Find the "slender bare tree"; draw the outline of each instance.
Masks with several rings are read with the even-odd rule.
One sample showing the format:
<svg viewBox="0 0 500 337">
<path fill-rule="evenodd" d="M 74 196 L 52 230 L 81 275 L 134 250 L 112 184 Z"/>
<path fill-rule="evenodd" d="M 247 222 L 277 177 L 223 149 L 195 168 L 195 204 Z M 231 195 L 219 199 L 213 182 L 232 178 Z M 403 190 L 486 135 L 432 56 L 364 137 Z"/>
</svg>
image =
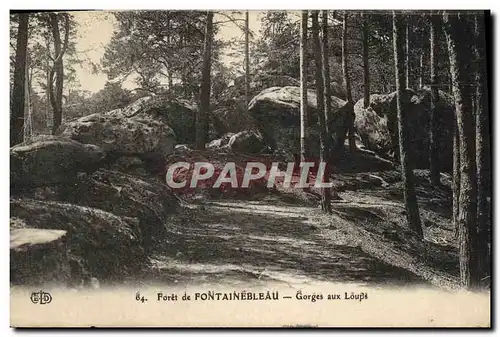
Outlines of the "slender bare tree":
<svg viewBox="0 0 500 337">
<path fill-rule="evenodd" d="M 399 139 L 400 157 L 406 214 L 408 224 L 410 229 L 415 233 L 417 237 L 422 238 L 423 234 L 417 201 L 414 185 L 413 166 L 410 159 L 409 153 L 410 153 L 408 136 L 409 132 L 406 113 L 406 109 L 409 99 L 407 91 L 404 85 L 406 81 L 405 67 L 404 32 L 404 15 L 399 13 L 393 12 L 393 40 L 396 80 Z"/>
<path fill-rule="evenodd" d="M 28 28 L 29 14 L 19 14 L 19 20 L 14 71 L 14 78 L 12 90 L 10 122 L 10 147 L 23 142 L 24 119 L 25 101 L 25 84 L 27 56 L 28 32 Z"/>
<path fill-rule="evenodd" d="M 487 54 L 485 48 L 486 43 L 484 26 L 484 15 L 476 14 L 474 19 L 475 23 L 475 42 L 474 51 L 476 63 L 476 80 L 477 84 L 476 91 L 476 156 L 477 182 L 477 216 L 478 238 L 478 266 L 481 278 L 487 277 L 490 273 L 490 242 L 489 238 L 490 226 L 487 196 L 488 198 L 488 167 L 487 158 L 488 154 L 487 143 L 489 140 L 489 115 L 487 83 L 486 60 Z"/>
<path fill-rule="evenodd" d="M 369 31 L 367 14 L 361 13 L 363 24 L 363 32 L 362 36 L 363 52 L 362 50 L 363 56 L 363 67 L 364 71 L 363 76 L 363 90 L 364 104 L 364 108 L 368 108 L 370 101 L 370 87 L 369 64 L 369 43 L 368 39 Z"/>
<path fill-rule="evenodd" d="M 479 275 L 477 261 L 477 233 L 476 210 L 476 198 L 477 190 L 476 186 L 475 143 L 474 115 L 472 109 L 471 91 L 469 85 L 462 85 L 469 82 L 470 76 L 467 70 L 467 65 L 472 57 L 470 45 L 464 38 L 469 34 L 467 21 L 463 13 L 452 13 L 444 12 L 443 19 L 448 49 L 452 87 L 455 104 L 458 134 L 458 146 L 460 154 L 460 182 L 458 218 L 457 222 L 458 226 L 459 257 L 460 267 L 460 278 L 462 286 L 466 288 L 473 288 L 479 284 Z"/>
<path fill-rule="evenodd" d="M 69 43 L 70 23 L 68 13 L 63 13 L 65 30 L 64 41 L 61 41 L 59 22 L 60 15 L 55 13 L 50 13 L 50 22 L 54 44 L 54 50 L 55 54 L 53 63 L 53 67 L 50 72 L 48 81 L 49 87 L 48 89 L 53 112 L 52 134 L 55 134 L 62 121 L 62 106 L 64 77 L 64 65 L 63 58 Z M 53 85 L 55 79 L 55 87 Z"/>
<path fill-rule="evenodd" d="M 424 53 L 421 53 L 420 56 L 420 61 L 419 78 L 419 89 L 422 89 L 424 86 Z"/>
<path fill-rule="evenodd" d="M 344 88 L 346 92 L 346 99 L 349 103 L 353 104 L 353 100 L 352 95 L 350 78 L 349 74 L 347 45 L 348 23 L 348 15 L 347 11 L 343 11 L 342 48 L 342 62 L 343 78 L 343 82 Z M 351 153 L 355 152 L 356 148 L 355 138 L 354 131 L 355 133 L 354 125 L 354 121 L 355 117 L 353 113 L 350 123 L 348 132 L 349 148 Z"/>
<path fill-rule="evenodd" d="M 307 116 L 308 112 L 307 109 L 308 105 L 307 94 L 307 66 L 306 55 L 307 37 L 308 15 L 308 11 L 304 10 L 301 13 L 301 24 L 300 28 L 301 32 L 300 45 L 300 92 L 301 96 L 300 113 L 301 139 L 301 161 L 305 161 L 306 155 L 306 144 L 305 146 L 307 135 L 306 136 L 307 125 Z"/>
<path fill-rule="evenodd" d="M 24 141 L 27 141 L 31 139 L 33 135 L 33 120 L 31 99 L 32 91 L 32 76 L 31 72 L 32 68 L 30 66 L 30 59 L 29 57 L 26 63 L 25 90 L 25 103 L 24 122 L 23 133 Z"/>
<path fill-rule="evenodd" d="M 430 182 L 435 186 L 440 185 L 439 154 L 438 152 L 439 136 L 442 131 L 439 122 L 442 119 L 438 117 L 439 91 L 439 85 L 437 69 L 438 69 L 439 42 L 438 35 L 441 28 L 441 16 L 437 14 L 431 14 L 430 21 L 431 25 L 430 30 L 430 66 L 431 100 L 429 137 L 430 171 Z"/>
<path fill-rule="evenodd" d="M 208 140 L 208 117 L 210 106 L 211 80 L 211 60 L 212 54 L 213 32 L 213 18 L 214 14 L 212 11 L 208 11 L 206 21 L 204 49 L 202 71 L 202 75 L 200 97 L 200 106 L 196 120 L 196 131 L 195 144 L 197 149 L 204 149 L 205 145 Z"/>
<path fill-rule="evenodd" d="M 409 57 L 410 53 L 409 46 L 409 16 L 406 16 L 405 40 L 405 74 L 406 80 L 405 84 L 406 88 L 410 88 L 410 82 L 409 61 Z"/>
<path fill-rule="evenodd" d="M 453 117 L 453 126 L 452 130 L 453 138 L 453 197 L 452 211 L 453 217 L 453 224 L 455 233 L 455 237 L 458 238 L 458 225 L 459 209 L 460 205 L 459 201 L 460 189 L 460 159 L 459 136 L 456 113 Z"/>
<path fill-rule="evenodd" d="M 322 64 L 321 45 L 319 37 L 319 32 L 318 11 L 312 11 L 311 18 L 312 16 L 312 36 L 314 52 L 315 70 L 315 78 L 317 101 L 317 111 L 319 123 L 320 147 L 320 162 L 326 163 L 329 152 L 326 130 L 326 126 L 324 110 L 325 110 L 324 97 L 324 77 Z M 322 188 L 321 191 L 322 198 L 321 205 L 323 212 L 327 213 L 331 213 L 331 205 L 330 203 L 331 197 L 329 188 Z M 324 172 L 324 176 L 328 181 L 328 169 Z"/>
<path fill-rule="evenodd" d="M 247 109 L 250 101 L 250 72 L 249 51 L 249 13 L 248 9 L 245 13 L 245 101 Z"/>
<path fill-rule="evenodd" d="M 324 97 L 324 109 L 325 125 L 327 137 L 324 141 L 330 143 L 330 136 L 329 128 L 331 109 L 332 102 L 329 60 L 328 33 L 328 11 L 323 9 L 322 14 L 322 42 L 321 46 L 322 66 Z M 328 143 L 326 146 L 329 148 Z"/>
</svg>

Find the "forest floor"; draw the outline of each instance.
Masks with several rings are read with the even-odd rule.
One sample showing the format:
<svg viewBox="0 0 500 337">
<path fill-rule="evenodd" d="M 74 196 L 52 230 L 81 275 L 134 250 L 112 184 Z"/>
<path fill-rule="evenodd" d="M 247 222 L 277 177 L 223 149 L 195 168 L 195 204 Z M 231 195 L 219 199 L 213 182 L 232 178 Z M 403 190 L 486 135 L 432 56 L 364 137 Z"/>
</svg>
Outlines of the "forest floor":
<svg viewBox="0 0 500 337">
<path fill-rule="evenodd" d="M 167 241 L 158 246 L 150 265 L 140 278 L 144 284 L 261 284 L 272 281 L 290 284 L 347 283 L 376 286 L 405 286 L 422 285 L 452 290 L 458 288 L 459 269 L 457 248 L 451 218 L 451 192 L 448 176 L 442 175 L 443 186 L 437 188 L 429 185 L 427 170 L 416 170 L 416 188 L 425 239 L 418 241 L 407 228 L 404 208 L 402 186 L 397 169 L 365 172 L 366 166 L 350 163 L 359 168 L 339 167 L 332 175 L 335 188 L 340 198 L 332 201 L 333 214 L 325 216 L 318 207 L 318 194 L 296 189 L 273 189 L 237 196 L 208 194 L 202 191 L 183 203 L 182 211 L 174 217 L 168 225 L 170 235 Z"/>
</svg>

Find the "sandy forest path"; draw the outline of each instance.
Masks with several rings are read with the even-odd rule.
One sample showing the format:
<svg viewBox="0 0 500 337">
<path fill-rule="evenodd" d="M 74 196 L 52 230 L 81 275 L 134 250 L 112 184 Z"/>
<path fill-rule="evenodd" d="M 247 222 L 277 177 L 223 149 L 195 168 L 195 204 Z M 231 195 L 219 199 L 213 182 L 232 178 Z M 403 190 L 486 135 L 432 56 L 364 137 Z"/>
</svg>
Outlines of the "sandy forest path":
<svg viewBox="0 0 500 337">
<path fill-rule="evenodd" d="M 323 283 L 349 283 L 372 286 L 403 286 L 423 285 L 451 289 L 457 288 L 455 257 L 452 247 L 434 242 L 436 232 L 450 231 L 439 227 L 440 219 L 436 219 L 436 214 L 423 209 L 425 242 L 421 243 L 411 239 L 404 227 L 403 200 L 386 200 L 387 190 L 382 188 L 342 192 L 342 200 L 333 202 L 333 215 L 326 217 L 319 209 L 306 203 L 300 204 L 287 200 L 277 193 L 269 193 L 244 200 L 224 198 L 200 199 L 183 206 L 184 210 L 169 227 L 170 236 L 151 259 L 152 265 L 140 279 L 145 284 L 170 284 L 185 285 L 208 284 L 265 284 L 269 282 L 281 282 L 292 285 Z M 446 271 L 447 258 L 451 267 Z"/>
</svg>

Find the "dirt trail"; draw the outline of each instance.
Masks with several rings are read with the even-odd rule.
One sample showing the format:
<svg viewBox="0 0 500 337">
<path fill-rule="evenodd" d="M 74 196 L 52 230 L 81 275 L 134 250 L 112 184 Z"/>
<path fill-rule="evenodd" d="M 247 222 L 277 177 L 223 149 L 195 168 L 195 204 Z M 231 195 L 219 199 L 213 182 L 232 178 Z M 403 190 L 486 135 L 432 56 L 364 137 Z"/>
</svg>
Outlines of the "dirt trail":
<svg viewBox="0 0 500 337">
<path fill-rule="evenodd" d="M 149 269 L 141 279 L 145 283 L 170 283 L 183 284 L 222 283 L 226 284 L 253 283 L 257 284 L 272 281 L 282 282 L 290 284 L 313 284 L 317 282 L 351 282 L 359 284 L 382 285 L 394 285 L 427 284 L 424 279 L 400 267 L 395 267 L 363 250 L 358 238 L 347 230 L 331 223 L 332 218 L 326 219 L 318 208 L 286 202 L 272 195 L 268 195 L 262 200 L 219 200 L 203 201 L 187 206 L 186 211 L 172 223 L 168 225 L 172 234 L 159 253 L 152 260 L 153 270 Z"/>
</svg>

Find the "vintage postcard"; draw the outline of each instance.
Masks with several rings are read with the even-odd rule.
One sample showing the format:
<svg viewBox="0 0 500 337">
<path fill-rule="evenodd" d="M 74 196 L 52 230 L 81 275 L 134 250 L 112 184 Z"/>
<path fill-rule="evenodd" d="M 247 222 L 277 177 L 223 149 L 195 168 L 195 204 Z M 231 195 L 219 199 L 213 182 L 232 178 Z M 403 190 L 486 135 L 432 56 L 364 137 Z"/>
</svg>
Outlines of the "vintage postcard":
<svg viewBox="0 0 500 337">
<path fill-rule="evenodd" d="M 491 221 L 492 189 L 490 117 L 491 21 L 489 11 L 405 10 L 328 10 L 293 11 L 137 10 L 97 11 L 10 11 L 10 325 L 16 327 L 491 327 Z"/>
</svg>

